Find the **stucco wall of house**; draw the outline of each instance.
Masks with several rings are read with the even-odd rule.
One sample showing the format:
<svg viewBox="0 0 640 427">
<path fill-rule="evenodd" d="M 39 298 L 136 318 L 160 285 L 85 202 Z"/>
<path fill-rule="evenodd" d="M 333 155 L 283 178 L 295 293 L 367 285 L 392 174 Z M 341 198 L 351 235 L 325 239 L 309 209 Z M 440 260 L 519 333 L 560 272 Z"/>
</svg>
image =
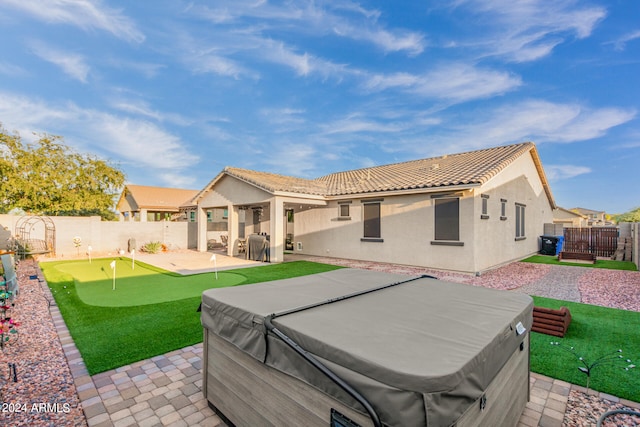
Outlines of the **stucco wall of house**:
<svg viewBox="0 0 640 427">
<path fill-rule="evenodd" d="M 117 249 L 128 250 L 128 239 L 135 239 L 137 251 L 146 243 L 156 241 L 166 244 L 169 248 L 176 249 L 188 248 L 188 239 L 187 222 L 135 222 L 101 221 L 100 217 L 70 217 L 52 216 L 51 219 L 55 226 L 56 257 L 75 257 L 86 254 L 88 246 L 92 247 L 93 253 L 115 253 Z M 21 216 L 5 215 L 0 215 L 0 248 L 7 249 L 7 239 L 15 234 L 16 223 Z M 30 238 L 44 239 L 44 223 L 36 222 L 30 234 Z M 77 236 L 81 238 L 81 246 L 77 249 L 72 240 Z"/>
<path fill-rule="evenodd" d="M 465 246 L 443 246 L 430 244 L 434 239 L 434 201 L 429 194 L 408 195 L 383 197 L 381 203 L 381 232 L 382 242 L 362 241 L 364 227 L 363 220 L 363 199 L 355 198 L 351 199 L 349 220 L 339 220 L 339 203 L 333 200 L 326 208 L 315 208 L 296 213 L 294 226 L 295 230 L 294 237 L 296 252 L 314 255 L 434 267 L 460 271 L 471 271 L 472 247 L 471 243 L 473 226 L 471 221 L 465 221 L 473 214 L 473 201 L 471 197 L 465 196 L 460 199 L 460 240 Z M 297 251 L 297 243 L 302 243 L 302 251 Z"/>
<path fill-rule="evenodd" d="M 483 271 L 527 256 L 536 253 L 539 249 L 539 238 L 544 232 L 544 224 L 553 222 L 553 209 L 544 190 L 533 160 L 530 156 L 522 156 L 485 184 L 481 188 L 474 190 L 476 201 L 474 217 L 476 242 L 474 247 L 475 271 Z M 516 203 L 525 205 L 525 239 L 516 241 Z M 482 212 L 481 195 L 488 195 L 487 205 L 488 211 L 488 218 L 481 218 Z M 501 199 L 506 200 L 505 219 L 501 219 Z"/>
</svg>

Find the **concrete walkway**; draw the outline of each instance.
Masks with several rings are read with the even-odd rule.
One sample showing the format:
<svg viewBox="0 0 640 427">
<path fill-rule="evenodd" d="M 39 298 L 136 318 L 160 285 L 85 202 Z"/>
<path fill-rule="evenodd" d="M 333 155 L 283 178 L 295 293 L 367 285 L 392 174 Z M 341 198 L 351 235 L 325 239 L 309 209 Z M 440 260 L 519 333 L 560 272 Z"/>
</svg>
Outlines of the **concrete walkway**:
<svg viewBox="0 0 640 427">
<path fill-rule="evenodd" d="M 193 426 L 226 427 L 219 417 L 209 408 L 202 392 L 202 344 L 191 346 L 93 376 L 89 375 L 57 306 L 53 303 L 50 310 L 67 359 L 88 425 L 101 427 L 154 426 L 189 427 Z M 518 427 L 562 427 L 570 390 L 574 388 L 584 391 L 584 389 L 562 381 L 531 373 L 530 378 L 531 389 L 530 400 L 519 421 Z M 200 264 L 186 256 L 184 265 L 177 262 L 184 257 L 167 256 L 164 263 L 174 263 L 174 271 L 198 271 L 210 268 L 210 254 L 198 257 Z M 602 395 L 606 399 L 617 401 L 614 396 Z M 637 407 L 633 402 L 621 401 L 627 405 Z"/>
</svg>

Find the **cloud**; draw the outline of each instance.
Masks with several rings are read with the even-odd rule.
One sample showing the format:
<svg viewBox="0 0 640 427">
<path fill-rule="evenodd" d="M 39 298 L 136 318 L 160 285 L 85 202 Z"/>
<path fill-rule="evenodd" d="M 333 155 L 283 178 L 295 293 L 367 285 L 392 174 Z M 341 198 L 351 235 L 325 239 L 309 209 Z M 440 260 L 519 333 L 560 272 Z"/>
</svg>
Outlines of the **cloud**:
<svg viewBox="0 0 640 427">
<path fill-rule="evenodd" d="M 578 104 L 567 104 L 555 103 L 534 99 L 499 107 L 479 115 L 479 119 L 475 120 L 463 128 L 463 136 L 474 140 L 485 146 L 528 140 L 540 142 L 568 143 L 588 140 L 603 136 L 609 129 L 632 120 L 637 113 L 633 110 L 628 110 L 613 108 L 600 108 L 594 109 Z"/>
<path fill-rule="evenodd" d="M 324 37 L 331 35 L 370 43 L 387 52 L 406 52 L 410 55 L 420 54 L 425 48 L 424 36 L 420 33 L 402 29 L 389 29 L 378 23 L 382 13 L 374 9 L 369 10 L 356 3 L 339 1 L 319 3 L 305 0 L 289 2 L 280 5 L 265 1 L 241 0 L 216 1 L 216 7 L 194 6 L 189 8 L 187 12 L 221 26 L 224 30 L 252 27 L 259 23 L 261 33 L 268 34 L 274 39 L 273 32 L 293 32 L 318 37 Z"/>
<path fill-rule="evenodd" d="M 297 53 L 291 48 L 287 47 L 284 43 L 275 41 L 268 39 L 265 40 L 255 39 L 255 46 L 258 46 L 257 54 L 267 61 L 283 65 L 293 69 L 298 76 L 309 76 L 313 74 L 318 74 L 324 78 L 335 77 L 339 79 L 344 75 L 348 73 L 346 66 L 322 59 L 308 53 Z"/>
<path fill-rule="evenodd" d="M 26 75 L 27 71 L 21 67 L 13 63 L 8 62 L 0 61 L 0 73 L 5 75 L 14 77 L 17 76 L 21 76 Z"/>
<path fill-rule="evenodd" d="M 42 59 L 55 65 L 62 69 L 64 73 L 77 80 L 83 83 L 87 83 L 87 79 L 90 69 L 83 56 L 78 54 L 58 49 L 39 41 L 32 41 L 29 44 L 34 54 Z"/>
<path fill-rule="evenodd" d="M 444 114 L 440 113 L 441 125 L 420 133 L 418 128 L 414 129 L 416 136 L 410 135 L 402 140 L 398 139 L 388 147 L 390 151 L 402 151 L 425 157 L 454 152 L 460 152 L 526 141 L 532 141 L 538 143 L 572 143 L 594 139 L 605 135 L 610 129 L 628 122 L 636 117 L 636 111 L 614 108 L 591 108 L 578 104 L 553 103 L 548 101 L 532 99 L 516 103 L 511 103 L 489 109 L 456 113 L 455 118 L 450 119 Z"/>
<path fill-rule="evenodd" d="M 428 98 L 435 98 L 452 100 L 460 102 L 500 95 L 519 87 L 522 83 L 520 78 L 509 73 L 476 67 L 471 65 L 458 63 L 440 65 L 422 74 L 397 73 L 388 75 L 373 75 L 364 84 L 365 90 L 380 91 L 395 88 L 401 89 L 412 94 Z"/>
<path fill-rule="evenodd" d="M 593 171 L 588 167 L 583 166 L 567 165 L 565 164 L 563 165 L 548 164 L 544 167 L 547 178 L 551 181 L 557 181 L 561 180 L 568 179 L 581 175 L 590 173 Z"/>
<path fill-rule="evenodd" d="M 109 32 L 118 38 L 131 42 L 140 43 L 144 41 L 145 37 L 131 20 L 119 11 L 102 5 L 100 0 L 93 1 L 87 0 L 50 0 L 45 3 L 19 0 L 4 0 L 3 3 L 25 12 L 46 23 L 62 23 L 76 26 L 84 30 L 98 29 Z"/>
<path fill-rule="evenodd" d="M 410 124 L 395 121 L 391 122 L 386 120 L 374 119 L 362 116 L 357 113 L 346 118 L 321 125 L 322 132 L 326 135 L 360 133 L 398 133 L 410 128 Z"/>
<path fill-rule="evenodd" d="M 107 153 L 116 161 L 129 163 L 144 169 L 150 174 L 162 175 L 168 172 L 175 173 L 190 168 L 199 160 L 198 156 L 189 152 L 179 137 L 149 121 L 122 116 L 91 109 L 84 109 L 72 103 L 61 105 L 51 105 L 39 100 L 0 92 L 0 114 L 7 129 L 15 129 L 24 137 L 32 132 L 57 134 L 65 136 L 67 143 L 85 151 L 96 153 Z"/>
<path fill-rule="evenodd" d="M 489 22 L 474 32 L 474 39 L 467 43 L 460 43 L 484 49 L 488 55 L 503 56 L 514 62 L 524 62 L 536 60 L 549 55 L 556 46 L 573 36 L 580 39 L 589 37 L 597 24 L 605 18 L 606 10 L 601 7 L 577 5 L 575 0 L 559 0 L 551 2 L 544 0 L 457 0 L 456 6 L 464 8 L 473 15 L 468 22 Z"/>
<path fill-rule="evenodd" d="M 636 30 L 634 31 L 626 34 L 613 42 L 615 50 L 619 51 L 623 51 L 626 47 L 626 44 L 631 41 L 638 39 L 640 39 L 640 30 Z"/>
<path fill-rule="evenodd" d="M 111 107 L 123 112 L 134 115 L 140 116 L 160 122 L 167 122 L 176 124 L 182 126 L 188 126 L 193 123 L 193 121 L 175 113 L 170 113 L 162 112 L 152 108 L 147 102 L 136 100 L 120 98 L 110 102 Z"/>
</svg>

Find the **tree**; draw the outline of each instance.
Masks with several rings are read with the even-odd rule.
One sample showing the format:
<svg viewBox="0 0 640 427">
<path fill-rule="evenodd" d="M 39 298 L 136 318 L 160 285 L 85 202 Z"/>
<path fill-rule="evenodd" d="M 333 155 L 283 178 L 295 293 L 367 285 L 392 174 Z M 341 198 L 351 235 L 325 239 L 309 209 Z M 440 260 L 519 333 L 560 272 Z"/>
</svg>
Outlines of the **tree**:
<svg viewBox="0 0 640 427">
<path fill-rule="evenodd" d="M 32 144 L 24 144 L 18 134 L 11 135 L 0 126 L 0 213 L 5 213 L 15 208 L 19 208 L 29 213 L 45 215 L 77 215 L 82 216 L 99 215 L 104 219 L 114 219 L 115 215 L 112 209 L 114 201 L 124 183 L 124 173 L 111 164 L 92 155 L 81 155 L 62 143 L 62 137 L 45 134 L 39 135 L 39 140 Z"/>
<path fill-rule="evenodd" d="M 623 222 L 640 222 L 640 207 L 620 215 L 616 215 L 616 220 L 618 223 Z"/>
</svg>

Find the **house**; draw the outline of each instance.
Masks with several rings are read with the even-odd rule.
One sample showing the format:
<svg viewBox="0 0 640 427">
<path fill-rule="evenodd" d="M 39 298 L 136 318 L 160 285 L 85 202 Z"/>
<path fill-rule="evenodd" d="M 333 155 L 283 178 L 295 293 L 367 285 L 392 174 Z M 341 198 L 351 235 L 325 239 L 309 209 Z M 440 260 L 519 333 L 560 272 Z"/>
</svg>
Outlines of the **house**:
<svg viewBox="0 0 640 427">
<path fill-rule="evenodd" d="M 577 212 L 559 207 L 553 210 L 553 224 L 559 224 L 566 228 L 569 227 L 588 227 L 588 218 L 587 216 Z"/>
<path fill-rule="evenodd" d="M 198 194 L 198 190 L 193 190 L 147 186 L 135 185 L 126 185 L 120 197 L 116 207 L 121 221 L 140 221 L 145 222 L 170 220 L 173 221 L 184 221 L 189 219 L 187 213 L 190 207 L 193 214 L 190 215 L 195 221 L 195 214 L 194 207 L 190 204 L 193 197 Z"/>
<path fill-rule="evenodd" d="M 538 251 L 538 238 L 543 232 L 543 224 L 552 222 L 555 203 L 535 145 L 527 142 L 475 151 L 329 174 L 315 179 L 306 179 L 227 166 L 196 195 L 198 231 L 198 250 L 206 251 L 207 234 L 206 217 L 210 210 L 227 210 L 228 255 L 237 255 L 239 236 L 266 232 L 270 237 L 270 262 L 282 262 L 286 245 L 296 253 L 402 264 L 476 273 L 525 257 Z"/>
<path fill-rule="evenodd" d="M 612 222 L 607 219 L 607 214 L 603 211 L 599 211 L 583 208 L 577 207 L 570 210 L 574 212 L 582 215 L 588 217 L 587 226 L 611 226 Z"/>
</svg>

